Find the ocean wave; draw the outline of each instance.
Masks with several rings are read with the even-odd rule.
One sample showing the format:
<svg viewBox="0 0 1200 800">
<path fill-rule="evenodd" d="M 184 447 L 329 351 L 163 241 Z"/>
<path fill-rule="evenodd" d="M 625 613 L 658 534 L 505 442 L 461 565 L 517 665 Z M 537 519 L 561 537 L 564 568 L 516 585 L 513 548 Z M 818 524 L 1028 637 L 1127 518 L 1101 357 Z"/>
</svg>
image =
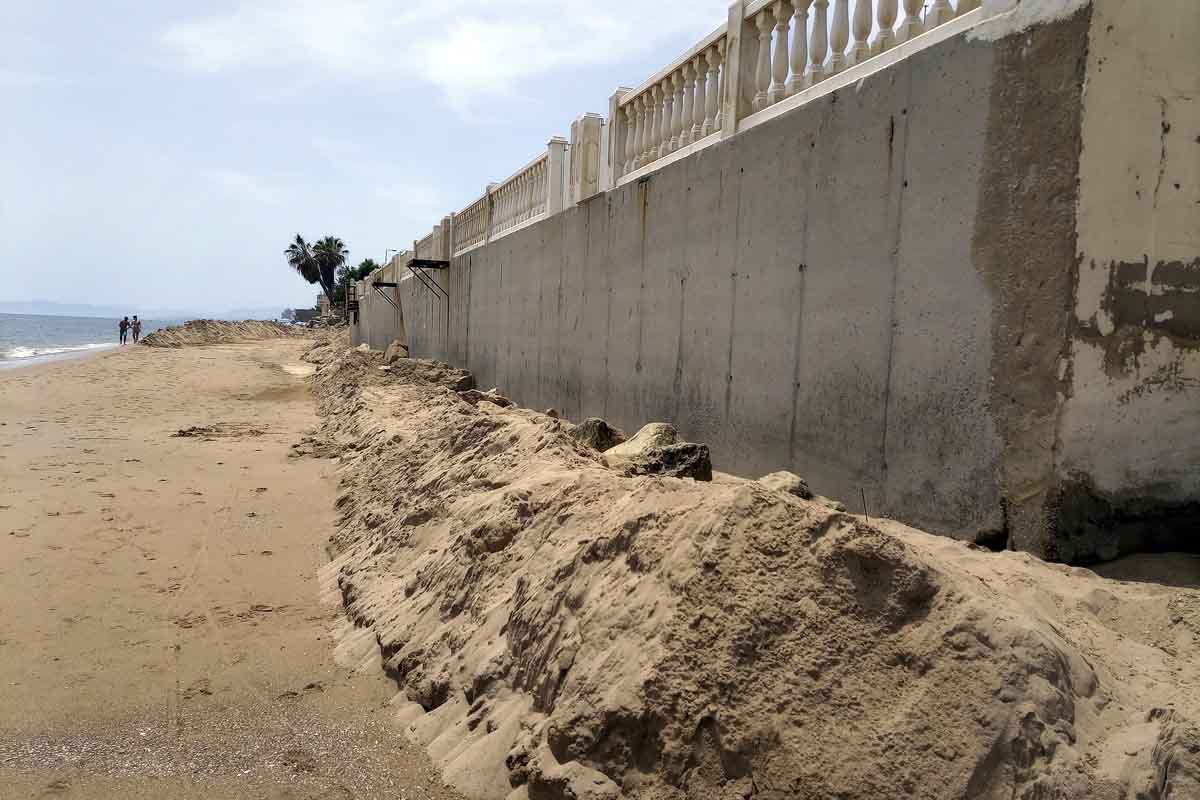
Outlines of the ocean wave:
<svg viewBox="0 0 1200 800">
<path fill-rule="evenodd" d="M 0 352 L 0 360 L 13 360 L 48 356 L 116 347 L 117 345 L 110 343 L 86 343 L 88 344 L 75 345 L 35 347 L 19 346 Z"/>
</svg>

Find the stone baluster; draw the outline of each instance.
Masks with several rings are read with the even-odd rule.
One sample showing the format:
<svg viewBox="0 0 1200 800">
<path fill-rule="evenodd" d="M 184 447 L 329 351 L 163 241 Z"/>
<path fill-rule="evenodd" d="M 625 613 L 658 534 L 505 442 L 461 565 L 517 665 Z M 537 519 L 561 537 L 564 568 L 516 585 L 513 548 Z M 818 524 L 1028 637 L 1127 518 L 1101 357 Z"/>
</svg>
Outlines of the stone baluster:
<svg viewBox="0 0 1200 800">
<path fill-rule="evenodd" d="M 790 0 L 794 11 L 793 39 L 790 54 L 790 75 L 785 86 L 786 93 L 789 97 L 804 89 L 804 74 L 808 56 L 808 10 L 813 0 Z"/>
<path fill-rule="evenodd" d="M 836 74 L 844 70 L 846 66 L 845 54 L 849 38 L 849 0 L 835 0 L 835 9 L 832 24 L 830 40 L 832 55 L 830 62 L 830 74 Z"/>
<path fill-rule="evenodd" d="M 763 9 L 755 18 L 755 23 L 758 30 L 758 42 L 756 50 L 756 65 L 754 82 L 755 92 L 752 101 L 752 107 L 754 111 L 760 111 L 770 106 L 771 66 L 771 34 L 774 27 L 774 19 L 769 7 Z"/>
<path fill-rule="evenodd" d="M 684 100 L 684 81 L 682 69 L 677 69 L 670 78 L 673 91 L 673 101 L 671 123 L 671 151 L 679 150 L 683 143 L 682 139 Z"/>
<path fill-rule="evenodd" d="M 852 23 L 852 30 L 854 41 L 849 58 L 849 64 L 860 64 L 871 56 L 871 51 L 869 41 L 873 20 L 873 13 L 872 0 L 856 0 L 855 8 Z"/>
<path fill-rule="evenodd" d="M 637 154 L 634 158 L 634 170 L 646 162 L 646 137 L 650 127 L 649 110 L 646 105 L 646 91 L 641 94 L 634 98 L 634 102 L 637 103 L 637 139 L 635 143 Z"/>
<path fill-rule="evenodd" d="M 891 48 L 895 42 L 895 36 L 893 32 L 897 16 L 897 0 L 878 0 L 877 20 L 879 29 L 873 48 L 875 53 L 885 52 Z"/>
<path fill-rule="evenodd" d="M 787 97 L 788 93 L 786 86 L 790 65 L 789 50 L 789 32 L 792 12 L 790 2 L 786 4 L 783 0 L 777 0 L 774 7 L 775 29 L 774 46 L 772 68 L 772 79 L 769 91 L 769 103 L 774 104 Z"/>
<path fill-rule="evenodd" d="M 681 128 L 679 136 L 680 148 L 689 145 L 693 140 L 692 135 L 694 108 L 695 75 L 690 61 L 682 66 L 680 71 L 682 76 L 683 86 L 681 121 Z"/>
<path fill-rule="evenodd" d="M 647 138 L 645 144 L 645 154 L 643 160 L 643 166 L 657 159 L 657 155 L 661 130 L 661 96 L 659 86 L 656 84 L 645 92 L 648 105 L 648 119 Z"/>
<path fill-rule="evenodd" d="M 927 12 L 925 21 L 927 29 L 931 29 L 951 20 L 955 17 L 954 8 L 950 5 L 949 0 L 935 0 L 932 8 Z"/>
<path fill-rule="evenodd" d="M 810 64 L 809 75 L 809 86 L 814 85 L 826 78 L 829 74 L 825 65 L 825 60 L 828 53 L 828 28 L 827 11 L 829 0 L 813 0 L 814 18 L 809 51 Z"/>
<path fill-rule="evenodd" d="M 903 5 L 905 16 L 898 29 L 895 38 L 897 42 L 905 42 L 923 33 L 923 27 L 919 15 L 923 5 L 923 0 L 903 0 Z"/>
<path fill-rule="evenodd" d="M 671 128 L 674 102 L 670 76 L 661 83 L 661 91 L 663 99 L 663 109 L 660 124 L 661 128 L 659 149 L 656 156 L 660 158 L 672 152 L 671 145 Z"/>
<path fill-rule="evenodd" d="M 635 101 L 624 106 L 625 130 L 624 165 L 623 169 L 624 173 L 632 172 L 635 168 L 637 124 L 636 109 Z"/>
<path fill-rule="evenodd" d="M 719 48 L 714 45 L 709 48 L 706 54 L 705 60 L 707 71 L 704 123 L 702 130 L 702 136 L 707 136 L 720 130 L 719 113 L 719 74 L 721 59 Z"/>
<path fill-rule="evenodd" d="M 692 141 L 697 141 L 704 137 L 704 125 L 706 117 L 707 87 L 707 67 L 703 54 L 699 54 L 693 59 L 692 67 L 695 78 L 692 128 L 691 137 Z"/>
<path fill-rule="evenodd" d="M 957 15 L 961 16 L 980 7 L 980 0 L 958 0 L 957 11 Z"/>
<path fill-rule="evenodd" d="M 739 43 L 740 49 L 737 72 L 734 83 L 729 87 L 730 94 L 740 96 L 736 103 L 731 103 L 736 109 L 735 114 L 743 116 L 752 112 L 753 101 L 757 90 L 756 76 L 758 45 L 758 38 L 753 20 L 747 20 Z M 732 60 L 727 52 L 726 69 L 730 68 Z M 736 9 L 737 2 L 731 4 L 731 9 Z"/>
</svg>

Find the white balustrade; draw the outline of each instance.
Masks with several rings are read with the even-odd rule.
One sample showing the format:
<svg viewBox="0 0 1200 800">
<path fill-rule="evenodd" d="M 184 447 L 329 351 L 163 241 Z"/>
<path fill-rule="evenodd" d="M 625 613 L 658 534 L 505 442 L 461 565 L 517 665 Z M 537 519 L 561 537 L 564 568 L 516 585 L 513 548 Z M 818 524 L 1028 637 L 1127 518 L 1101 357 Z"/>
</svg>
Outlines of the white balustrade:
<svg viewBox="0 0 1200 800">
<path fill-rule="evenodd" d="M 683 137 L 683 67 L 679 67 L 677 71 L 671 76 L 672 95 L 671 106 L 671 153 L 677 150 L 683 145 L 682 141 Z"/>
<path fill-rule="evenodd" d="M 693 48 L 638 88 L 627 92 L 620 99 L 616 123 L 625 127 L 626 144 L 623 154 L 623 174 L 629 174 L 705 138 L 719 130 L 721 79 L 723 67 L 724 28 L 711 34 Z"/>
<path fill-rule="evenodd" d="M 955 13 L 948 0 L 934 0 L 933 6 L 927 11 L 925 23 L 927 30 L 947 22 L 954 18 Z"/>
<path fill-rule="evenodd" d="M 756 63 L 754 75 L 754 82 L 755 92 L 752 99 L 752 106 L 755 111 L 762 110 L 770 105 L 771 69 L 771 37 L 774 26 L 774 16 L 768 6 L 758 13 L 755 19 L 755 23 L 757 30 L 757 45 L 755 49 Z"/>
<path fill-rule="evenodd" d="M 708 69 L 703 55 L 698 55 L 693 59 L 692 68 L 695 76 L 694 87 L 693 121 L 690 141 L 699 141 L 704 135 L 704 125 L 706 114 Z"/>
<path fill-rule="evenodd" d="M 897 40 L 893 30 L 896 22 L 898 9 L 897 0 L 878 0 L 877 22 L 879 30 L 873 47 L 874 53 L 883 53 L 890 49 Z"/>
<path fill-rule="evenodd" d="M 850 65 L 859 64 L 871 57 L 871 51 L 869 39 L 873 22 L 873 15 L 872 0 L 856 0 L 852 25 L 853 43 L 848 60 Z"/>
<path fill-rule="evenodd" d="M 724 41 L 717 45 L 710 47 L 706 56 L 709 72 L 708 77 L 704 136 L 722 130 L 721 106 L 720 98 L 727 82 L 724 69 L 724 56 L 725 52 Z"/>
<path fill-rule="evenodd" d="M 691 62 L 686 62 L 681 68 L 683 80 L 682 108 L 680 123 L 679 146 L 684 147 L 691 144 L 693 137 L 692 133 L 693 127 L 696 79 L 694 70 Z"/>
<path fill-rule="evenodd" d="M 798 96 L 827 79 L 979 9 L 981 0 L 734 0 L 724 24 L 634 90 L 620 89 L 610 98 L 609 118 L 585 114 L 572 125 L 572 144 L 560 138 L 551 140 L 546 151 L 456 214 L 445 217 L 428 236 L 414 243 L 413 256 L 420 258 L 441 258 L 460 254 L 581 201 L 668 157 L 740 132 L 744 119 Z M 773 116 L 765 114 L 749 122 L 750 126 Z M 974 23 L 958 25 L 959 32 Z"/>
<path fill-rule="evenodd" d="M 814 10 L 811 40 L 809 51 L 810 61 L 808 85 L 812 86 L 829 76 L 825 66 L 825 61 L 828 54 L 828 25 L 827 12 L 829 0 L 814 0 L 813 6 Z"/>
<path fill-rule="evenodd" d="M 485 194 L 454 216 L 453 233 L 453 251 L 455 255 L 486 242 L 488 230 L 488 196 Z"/>
<path fill-rule="evenodd" d="M 789 97 L 804 89 L 804 75 L 808 58 L 808 12 L 813 0 L 792 0 L 791 4 L 793 9 L 793 41 L 790 54 L 790 75 L 786 82 L 786 92 Z"/>
<path fill-rule="evenodd" d="M 919 15 L 922 9 L 924 0 L 903 0 L 903 5 L 905 16 L 896 33 L 896 41 L 904 42 L 916 37 L 924 31 Z"/>
<path fill-rule="evenodd" d="M 849 28 L 849 15 L 848 10 L 849 0 L 835 0 L 835 8 L 830 35 L 830 44 L 832 51 L 829 67 L 829 71 L 832 76 L 844 70 L 847 65 L 845 55 L 848 42 Z"/>
<path fill-rule="evenodd" d="M 791 3 L 777 0 L 774 7 L 775 27 L 774 48 L 772 66 L 772 77 L 769 93 L 769 102 L 773 104 L 788 97 L 787 82 L 790 67 L 789 48 L 789 32 L 791 23 L 792 11 Z"/>
<path fill-rule="evenodd" d="M 508 179 L 492 187 L 488 193 L 492 210 L 490 224 L 487 229 L 487 240 L 494 239 L 511 229 L 546 215 L 552 196 L 556 192 L 561 199 L 563 188 L 563 175 L 553 173 L 550 167 L 554 147 L 560 146 L 565 150 L 565 140 L 555 140 L 551 141 L 551 150 L 535 159 Z"/>
</svg>

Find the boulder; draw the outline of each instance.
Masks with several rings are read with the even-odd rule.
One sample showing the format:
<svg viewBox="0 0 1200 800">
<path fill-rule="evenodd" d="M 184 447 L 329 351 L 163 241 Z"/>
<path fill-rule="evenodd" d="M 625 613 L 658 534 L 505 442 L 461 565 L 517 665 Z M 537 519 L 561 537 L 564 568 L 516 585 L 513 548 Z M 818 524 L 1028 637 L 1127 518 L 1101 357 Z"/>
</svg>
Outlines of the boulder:
<svg viewBox="0 0 1200 800">
<path fill-rule="evenodd" d="M 791 472 L 785 471 L 779 471 L 760 478 L 757 482 L 770 489 L 783 492 L 805 500 L 811 500 L 835 511 L 842 512 L 846 511 L 845 505 L 837 501 L 814 493 L 803 478 Z"/>
<path fill-rule="evenodd" d="M 604 452 L 626 441 L 624 434 L 621 430 L 609 426 L 606 421 L 600 418 L 593 417 L 585 420 L 571 430 L 570 435 L 579 441 L 599 451 Z"/>
<path fill-rule="evenodd" d="M 409 354 L 409 350 L 407 346 L 403 344 L 398 340 L 394 340 L 386 349 L 384 359 L 384 363 L 390 365 L 403 358 L 408 358 Z"/>
<path fill-rule="evenodd" d="M 634 437 L 607 450 L 605 454 L 617 458 L 630 458 L 643 453 L 652 448 L 674 445 L 678 439 L 676 430 L 668 423 L 649 423 L 641 428 Z"/>
<path fill-rule="evenodd" d="M 674 427 L 666 423 L 651 423 L 642 427 L 634 437 L 605 451 L 605 462 L 612 468 L 620 470 L 630 475 L 657 475 L 673 477 L 688 477 L 702 481 L 712 481 L 712 472 L 710 452 L 707 445 L 683 442 L 678 442 L 678 435 Z"/>
<path fill-rule="evenodd" d="M 707 445 L 684 442 L 658 447 L 651 447 L 633 456 L 614 459 L 612 463 L 631 475 L 656 475 L 668 477 L 689 478 L 699 481 L 712 481 L 712 469 L 710 452 Z"/>
<path fill-rule="evenodd" d="M 760 478 L 758 482 L 771 489 L 793 495 L 802 499 L 809 500 L 814 499 L 814 494 L 804 479 L 794 473 L 786 471 L 778 471 Z"/>
<path fill-rule="evenodd" d="M 476 389 L 469 389 L 464 391 L 458 391 L 458 396 L 472 405 L 476 406 L 481 402 L 488 402 L 496 405 L 500 407 L 507 407 L 513 405 L 512 401 L 502 396 L 494 389 L 488 392 L 483 392 Z"/>
</svg>

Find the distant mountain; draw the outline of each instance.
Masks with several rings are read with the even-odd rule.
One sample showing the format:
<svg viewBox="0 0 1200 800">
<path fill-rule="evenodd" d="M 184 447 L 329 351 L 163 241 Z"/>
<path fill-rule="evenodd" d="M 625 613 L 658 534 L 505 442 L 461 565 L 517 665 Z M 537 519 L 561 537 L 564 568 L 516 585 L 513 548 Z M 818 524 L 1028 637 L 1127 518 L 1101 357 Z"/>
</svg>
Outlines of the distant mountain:
<svg viewBox="0 0 1200 800">
<path fill-rule="evenodd" d="M 240 308 L 219 311 L 198 309 L 162 308 L 149 307 L 59 303 L 41 300 L 20 302 L 0 301 L 0 313 L 63 316 L 117 318 L 128 315 L 137 314 L 144 319 L 157 320 L 180 320 L 206 318 L 229 320 L 260 319 L 278 319 L 286 305 Z"/>
</svg>

